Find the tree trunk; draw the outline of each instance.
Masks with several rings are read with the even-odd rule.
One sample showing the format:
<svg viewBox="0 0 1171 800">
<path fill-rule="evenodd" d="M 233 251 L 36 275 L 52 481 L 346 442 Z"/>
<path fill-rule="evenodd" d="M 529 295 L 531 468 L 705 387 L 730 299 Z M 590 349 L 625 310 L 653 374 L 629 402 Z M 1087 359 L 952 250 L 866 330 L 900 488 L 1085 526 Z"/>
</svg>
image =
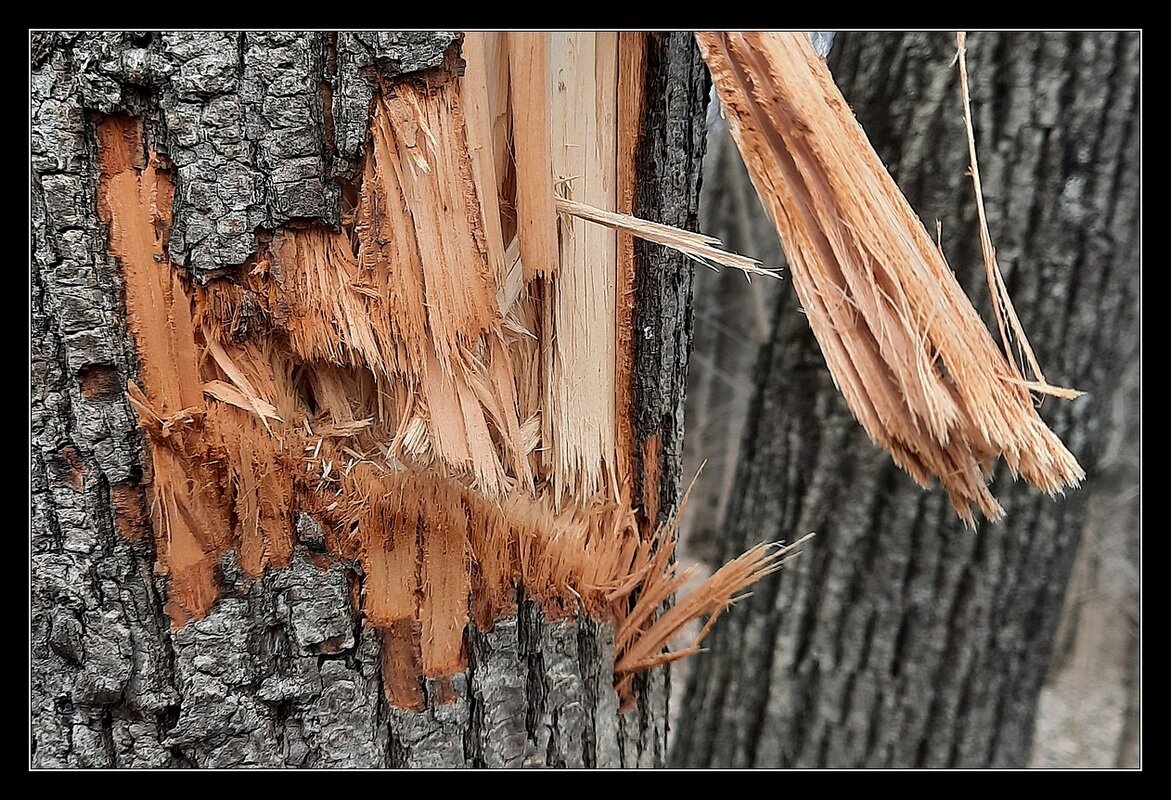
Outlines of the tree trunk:
<svg viewBox="0 0 1171 800">
<path fill-rule="evenodd" d="M 794 294 L 781 291 L 771 339 L 762 352 L 721 552 L 726 554 L 763 539 L 793 539 L 812 530 L 817 534 L 788 569 L 770 577 L 710 639 L 710 654 L 694 662 L 681 715 L 693 722 L 677 734 L 673 763 L 697 767 L 961 767 L 1024 766 L 1029 758 L 1038 694 L 1047 673 L 1063 596 L 1087 514 L 1088 490 L 1051 500 L 997 470 L 995 493 L 1008 512 L 1005 521 L 966 531 L 939 490 L 923 492 L 866 438 L 835 389 Z M 1042 413 L 1093 477 L 1116 426 L 1111 410 L 1126 366 L 1137 358 L 1140 36 L 1132 33 L 979 33 L 968 38 L 974 118 L 991 232 L 1011 295 L 1047 375 L 1055 383 L 1089 391 L 1074 403 L 1047 399 Z M 924 221 L 941 220 L 943 248 L 968 293 L 991 323 L 979 249 L 951 34 L 845 33 L 836 40 L 829 60 L 835 79 L 886 164 Z"/>
<path fill-rule="evenodd" d="M 460 37 L 441 33 L 111 33 L 34 33 L 32 38 L 31 481 L 31 760 L 37 766 L 120 767 L 149 766 L 660 766 L 665 758 L 667 670 L 656 668 L 636 679 L 634 708 L 621 712 L 614 686 L 614 634 L 609 624 L 580 616 L 551 622 L 531 600 L 487 631 L 467 626 L 468 668 L 446 685 L 427 679 L 422 712 L 393 709 L 385 698 L 381 638 L 356 608 L 363 577 L 354 563 L 323 550 L 320 529 L 302 515 L 290 564 L 250 580 L 232 552 L 220 563 L 221 596 L 210 614 L 172 630 L 164 610 L 165 584 L 152 570 L 156 560 L 144 498 L 143 442 L 123 389 L 139 374 L 128 334 L 119 264 L 110 254 L 95 198 L 99 180 L 95 127 L 102 114 L 127 113 L 143 119 L 148 140 L 178 168 L 170 257 L 200 282 L 250 259 L 261 235 L 288 223 L 339 223 L 344 182 L 359 172 L 372 99 L 380 79 L 438 66 Z M 635 314 L 642 336 L 635 337 L 635 435 L 639 453 L 656 459 L 660 517 L 672 512 L 678 491 L 682 389 L 690 343 L 690 268 L 681 256 L 636 247 Z M 649 34 L 635 214 L 694 229 L 708 77 L 689 34 Z"/>
<path fill-rule="evenodd" d="M 1040 698 L 1031 767 L 1131 768 L 1139 766 L 1139 588 L 1140 509 L 1136 501 L 1139 484 L 1139 362 L 1130 362 L 1113 393 L 1111 433 L 1098 462 L 1092 483 L 1088 483 L 1084 533 L 1065 598 L 1063 614 L 1058 627 L 1049 677 Z"/>
</svg>

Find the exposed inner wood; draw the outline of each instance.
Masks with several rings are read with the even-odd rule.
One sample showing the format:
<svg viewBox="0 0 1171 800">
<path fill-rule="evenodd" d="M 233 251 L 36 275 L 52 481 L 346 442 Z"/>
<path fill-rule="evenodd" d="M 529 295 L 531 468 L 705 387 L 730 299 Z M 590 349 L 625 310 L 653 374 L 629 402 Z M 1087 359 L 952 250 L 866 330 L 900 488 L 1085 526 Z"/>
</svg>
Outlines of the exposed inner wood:
<svg viewBox="0 0 1171 800">
<path fill-rule="evenodd" d="M 384 692 L 388 701 L 393 707 L 406 710 L 421 711 L 427 708 L 422 686 L 422 666 L 419 655 L 420 647 L 418 629 L 413 619 L 405 618 L 394 621 L 383 627 L 381 652 L 384 681 Z"/>
<path fill-rule="evenodd" d="M 998 348 L 937 247 L 879 159 L 807 37 L 798 33 L 699 33 L 696 38 L 714 79 L 724 112 L 758 194 L 777 227 L 792 269 L 793 283 L 837 385 L 863 428 L 921 485 L 937 477 L 961 518 L 974 525 L 974 510 L 993 520 L 1004 514 L 985 484 L 993 458 L 1003 458 L 1013 473 L 1051 494 L 1077 484 L 1085 475 L 1075 459 L 1039 417 L 1028 388 Z"/>
<path fill-rule="evenodd" d="M 460 82 L 461 96 L 466 126 L 467 143 L 474 183 L 477 188 L 489 264 L 496 285 L 502 285 L 506 277 L 505 241 L 500 216 L 499 188 L 503 175 L 507 170 L 506 149 L 495 145 L 498 140 L 506 144 L 507 140 L 493 135 L 497 120 L 505 118 L 506 110 L 508 78 L 507 55 L 502 49 L 504 34 L 493 32 L 469 32 L 465 36 L 461 51 L 466 65 L 464 76 Z"/>
<path fill-rule="evenodd" d="M 560 267 L 551 279 L 551 298 L 547 308 L 551 370 L 545 387 L 553 489 L 559 495 L 594 495 L 614 476 L 616 373 L 616 287 L 617 241 L 613 231 L 564 215 L 559 218 Z M 617 33 L 551 33 L 549 49 L 552 87 L 553 150 L 552 161 L 554 180 L 569 197 L 594 206 L 614 208 L 617 198 Z"/>
<path fill-rule="evenodd" d="M 130 399 L 153 443 L 153 481 L 150 506 L 160 571 L 171 576 L 167 611 L 176 622 L 207 613 L 217 594 L 215 571 L 217 558 L 228 547 L 229 503 L 224 499 L 222 478 L 207 456 L 210 447 L 202 429 L 205 415 L 190 302 L 165 255 L 165 238 L 170 226 L 170 205 L 174 190 L 168 175 L 143 154 L 141 129 L 135 120 L 116 116 L 97 128 L 101 155 L 101 183 L 98 199 L 99 212 L 109 227 L 109 249 L 122 265 L 128 300 L 127 320 L 138 346 L 143 387 L 130 384 Z"/>
<path fill-rule="evenodd" d="M 559 263 L 556 223 L 552 194 L 547 189 L 552 176 L 552 126 L 554 122 L 551 106 L 553 95 L 549 35 L 535 32 L 509 32 L 507 36 L 509 78 L 511 98 L 512 127 L 517 179 L 517 231 L 526 280 L 539 273 L 553 273 Z"/>
<path fill-rule="evenodd" d="M 132 120 L 116 116 L 99 124 L 103 217 L 110 225 L 110 250 L 122 265 L 143 387 L 130 386 L 130 399 L 149 438 L 153 476 L 148 488 L 160 567 L 172 576 L 169 609 L 174 626 L 207 614 L 218 596 L 218 559 L 233 548 L 249 576 L 289 562 L 295 513 L 308 512 L 322 525 L 328 549 L 362 564 L 360 603 L 366 620 L 381 631 L 386 697 L 398 708 L 424 708 L 423 677 L 434 680 L 433 702 L 456 697 L 448 679 L 467 667 L 466 628 L 470 621 L 485 629 L 515 609 L 520 591 L 553 618 L 584 614 L 613 621 L 622 634 L 617 653 L 624 692 L 631 674 L 669 659 L 660 651 L 688 618 L 718 613 L 743 586 L 769 570 L 779 554 L 762 548 L 697 592 L 685 609 L 659 619 L 659 604 L 683 582 L 673 574 L 673 525 L 660 525 L 657 492 L 641 502 L 633 496 L 630 372 L 630 323 L 634 262 L 629 242 L 620 247 L 612 215 L 631 206 L 643 70 L 639 39 L 605 34 L 481 34 L 468 37 L 463 78 L 443 69 L 385 84 L 374 101 L 361 179 L 337 231 L 316 225 L 280 229 L 239 273 L 194 287 L 165 256 L 173 185 Z M 650 524 L 638 525 L 637 505 L 650 503 Z M 643 456 L 658 487 L 657 452 Z M 134 531 L 132 496 L 121 516 Z"/>
</svg>

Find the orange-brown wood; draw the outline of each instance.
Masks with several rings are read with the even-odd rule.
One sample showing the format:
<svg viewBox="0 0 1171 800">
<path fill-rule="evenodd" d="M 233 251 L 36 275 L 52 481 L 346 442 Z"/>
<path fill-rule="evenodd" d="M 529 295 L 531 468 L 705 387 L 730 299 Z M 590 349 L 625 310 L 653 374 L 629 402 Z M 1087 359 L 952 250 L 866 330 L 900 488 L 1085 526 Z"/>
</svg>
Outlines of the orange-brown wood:
<svg viewBox="0 0 1171 800">
<path fill-rule="evenodd" d="M 517 187 L 516 192 L 517 228 L 522 263 L 527 281 L 537 274 L 556 272 L 559 262 L 555 213 L 553 202 L 552 147 L 551 76 L 550 71 L 549 34 L 533 32 L 508 32 L 507 37 L 513 139 Z"/>
<path fill-rule="evenodd" d="M 143 386 L 129 386 L 130 400 L 150 438 L 149 497 L 161 572 L 171 575 L 167 610 L 175 625 L 210 612 L 218 594 L 217 563 L 233 547 L 247 576 L 289 562 L 296 510 L 309 512 L 322 524 L 328 549 L 362 565 L 351 591 L 367 622 L 381 631 L 385 692 L 392 707 L 420 710 L 428 702 L 456 701 L 452 677 L 467 667 L 466 625 L 486 627 L 515 610 L 518 585 L 554 620 L 584 614 L 614 620 L 623 632 L 619 651 L 627 672 L 653 660 L 665 642 L 643 640 L 644 631 L 674 631 L 679 614 L 658 627 L 634 593 L 679 585 L 668 557 L 671 528 L 658 525 L 658 439 L 642 459 L 653 488 L 642 500 L 652 519 L 640 529 L 634 507 L 630 334 L 634 249 L 614 231 L 644 223 L 605 215 L 632 211 L 643 77 L 641 34 L 474 35 L 465 43 L 469 69 L 462 82 L 440 72 L 386 83 L 372 106 L 366 163 L 340 230 L 310 224 L 276 231 L 236 274 L 191 287 L 165 256 L 173 186 L 153 156 L 144 155 L 140 127 L 125 117 L 98 126 L 102 174 L 100 203 L 127 286 L 128 317 L 140 358 Z M 118 529 L 135 538 L 147 525 L 140 495 L 130 485 L 112 492 Z M 506 222 L 511 208 L 533 208 L 541 224 L 515 239 Z M 553 196 L 555 168 L 564 192 L 589 204 L 572 206 L 558 223 Z M 688 607 L 708 611 L 741 587 L 730 582 Z M 508 143 L 514 115 L 532 136 L 519 135 L 515 181 Z M 79 455 L 64 454 L 79 487 L 86 481 Z M 108 392 L 108 376 L 94 375 L 86 392 Z"/>
<path fill-rule="evenodd" d="M 633 325 L 635 273 L 634 238 L 629 232 L 617 231 L 616 303 L 616 418 L 617 424 L 616 459 L 620 482 L 633 480 L 636 446 L 633 429 L 634 409 L 634 348 Z M 637 180 L 637 156 L 643 127 L 646 35 L 641 32 L 620 32 L 618 44 L 617 139 L 617 212 L 633 215 Z"/>
</svg>

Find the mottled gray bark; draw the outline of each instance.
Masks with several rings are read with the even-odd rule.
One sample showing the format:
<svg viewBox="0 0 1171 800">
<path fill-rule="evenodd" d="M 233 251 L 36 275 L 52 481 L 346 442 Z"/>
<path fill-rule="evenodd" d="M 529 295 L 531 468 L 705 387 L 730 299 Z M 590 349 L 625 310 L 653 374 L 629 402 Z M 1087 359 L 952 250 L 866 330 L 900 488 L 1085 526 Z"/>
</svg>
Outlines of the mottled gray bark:
<svg viewBox="0 0 1171 800">
<path fill-rule="evenodd" d="M 119 273 L 94 206 L 98 169 L 93 125 L 102 113 L 127 112 L 143 118 L 148 144 L 173 162 L 177 179 L 171 254 L 200 281 L 247 261 L 261 233 L 300 219 L 337 224 L 342 180 L 356 173 L 377 78 L 436 66 L 459 38 L 449 33 L 37 33 L 31 40 L 32 189 L 31 318 L 31 762 L 37 766 L 657 766 L 665 759 L 667 676 L 661 669 L 638 680 L 638 706 L 621 714 L 613 687 L 613 635 L 608 626 L 584 618 L 548 622 L 530 602 L 487 632 L 469 632 L 469 670 L 454 680 L 455 702 L 414 713 L 389 709 L 383 695 L 378 633 L 366 627 L 352 601 L 361 570 L 323 551 L 323 535 L 310 518 L 299 518 L 297 548 L 289 566 L 250 582 L 229 555 L 222 564 L 223 595 L 210 615 L 172 632 L 162 609 L 165 584 L 154 574 L 151 536 L 128 540 L 115 527 L 114 498 L 133 497 L 143 478 L 142 441 L 122 390 L 137 368 L 127 336 Z M 694 222 L 705 88 L 698 55 L 689 37 L 674 33 L 651 37 L 639 213 L 671 222 Z M 650 333 L 635 353 L 659 391 L 638 401 L 647 414 L 678 425 L 685 371 L 689 280 L 680 262 L 640 250 L 637 307 Z M 664 450 L 665 475 L 678 476 L 677 448 Z M 652 339 L 668 334 L 672 344 L 645 355 Z M 681 74 L 699 82 L 698 91 L 678 92 Z M 664 508 L 678 488 L 663 477 Z"/>
<path fill-rule="evenodd" d="M 790 567 L 768 579 L 709 639 L 712 652 L 694 662 L 673 762 L 689 766 L 1023 766 L 1028 760 L 1038 693 L 1046 676 L 1065 587 L 1084 525 L 1089 492 L 1051 500 L 998 471 L 995 493 L 1008 511 L 1005 522 L 964 530 L 940 491 L 922 492 L 867 439 L 837 393 L 791 290 L 779 294 L 773 336 L 762 354 L 721 554 L 725 557 L 755 542 L 818 532 Z M 1111 412 L 1125 368 L 1137 358 L 1139 215 L 1139 35 L 1131 33 L 979 33 L 968 38 L 977 137 L 993 238 L 1010 292 L 1049 379 L 1091 392 L 1077 402 L 1047 400 L 1041 412 L 1095 477 L 1114 425 Z M 990 320 L 979 249 L 950 34 L 845 33 L 837 37 L 829 60 L 836 79 L 885 162 L 924 220 L 942 219 L 943 246 L 964 287 Z"/>
<path fill-rule="evenodd" d="M 666 518 L 676 506 L 680 487 L 683 440 L 683 405 L 692 341 L 692 262 L 678 252 L 636 239 L 633 244 L 636 262 L 634 328 L 635 435 L 639 442 L 661 435 L 660 519 Z M 693 230 L 697 227 L 703 155 L 706 142 L 705 112 L 710 88 L 709 76 L 689 31 L 648 36 L 645 122 L 637 158 L 640 166 L 633 213 L 642 218 Z M 679 158 L 680 153 L 692 154 L 693 158 Z"/>
</svg>

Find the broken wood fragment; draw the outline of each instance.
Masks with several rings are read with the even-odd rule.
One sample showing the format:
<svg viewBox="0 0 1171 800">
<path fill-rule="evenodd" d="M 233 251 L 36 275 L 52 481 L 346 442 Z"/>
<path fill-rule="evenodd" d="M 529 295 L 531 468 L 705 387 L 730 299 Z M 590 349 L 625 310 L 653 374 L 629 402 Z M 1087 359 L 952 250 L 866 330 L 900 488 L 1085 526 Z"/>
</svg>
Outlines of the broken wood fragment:
<svg viewBox="0 0 1171 800">
<path fill-rule="evenodd" d="M 714 79 L 723 112 L 759 196 L 775 224 L 791 266 L 793 284 L 838 387 L 869 436 L 921 485 L 937 477 L 960 517 L 974 526 L 974 510 L 993 520 L 1004 514 L 985 484 L 993 459 L 1002 457 L 1012 472 L 1051 494 L 1076 485 L 1085 476 L 1077 461 L 1039 417 L 1028 387 L 998 348 L 932 239 L 881 162 L 808 39 L 801 33 L 698 33 L 697 40 Z"/>
</svg>

